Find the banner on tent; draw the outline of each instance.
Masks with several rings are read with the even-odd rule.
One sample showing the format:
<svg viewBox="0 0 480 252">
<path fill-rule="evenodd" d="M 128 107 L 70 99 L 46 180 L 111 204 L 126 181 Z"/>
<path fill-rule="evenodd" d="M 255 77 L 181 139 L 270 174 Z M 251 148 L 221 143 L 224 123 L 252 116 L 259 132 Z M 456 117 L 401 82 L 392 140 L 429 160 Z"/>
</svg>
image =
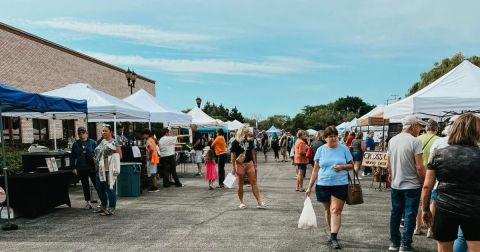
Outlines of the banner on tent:
<svg viewBox="0 0 480 252">
<path fill-rule="evenodd" d="M 385 152 L 365 151 L 362 163 L 362 166 L 373 167 L 379 167 L 386 168 L 387 166 L 387 153 Z"/>
</svg>

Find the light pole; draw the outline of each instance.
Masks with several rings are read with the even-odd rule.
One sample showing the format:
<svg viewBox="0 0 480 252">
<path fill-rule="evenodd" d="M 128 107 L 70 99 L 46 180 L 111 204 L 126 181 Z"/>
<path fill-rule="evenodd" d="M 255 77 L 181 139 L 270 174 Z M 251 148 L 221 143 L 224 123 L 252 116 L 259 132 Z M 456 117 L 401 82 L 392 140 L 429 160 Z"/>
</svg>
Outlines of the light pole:
<svg viewBox="0 0 480 252">
<path fill-rule="evenodd" d="M 135 88 L 136 77 L 137 77 L 136 73 L 134 71 L 130 71 L 129 67 L 125 73 L 126 79 L 127 79 L 127 83 L 131 90 L 131 94 L 133 94 L 133 88 Z"/>
<path fill-rule="evenodd" d="M 197 97 L 196 99 L 196 103 L 198 107 L 199 108 L 200 108 L 202 100 L 200 97 Z"/>
</svg>

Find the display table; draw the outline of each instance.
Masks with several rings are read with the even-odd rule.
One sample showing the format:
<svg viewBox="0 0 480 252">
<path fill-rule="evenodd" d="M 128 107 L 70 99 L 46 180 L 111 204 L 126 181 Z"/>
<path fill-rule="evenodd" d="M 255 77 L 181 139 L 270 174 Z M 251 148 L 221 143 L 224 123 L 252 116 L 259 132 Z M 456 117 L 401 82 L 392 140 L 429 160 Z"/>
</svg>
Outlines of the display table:
<svg viewBox="0 0 480 252">
<path fill-rule="evenodd" d="M 142 156 L 145 156 L 145 146 L 136 146 L 140 149 L 141 155 L 140 157 L 134 157 L 132 149 L 133 146 L 121 146 L 122 156 L 121 162 L 136 162 L 134 163 L 142 162 Z"/>
<path fill-rule="evenodd" d="M 12 208 L 21 215 L 30 218 L 34 218 L 47 211 L 58 206 L 66 204 L 71 208 L 71 202 L 69 196 L 69 182 L 73 174 L 71 171 L 57 171 L 59 172 L 43 173 L 27 173 L 16 175 L 9 175 L 8 179 L 10 202 Z M 1 175 L 0 182 L 0 186 L 4 189 L 4 177 Z"/>
<path fill-rule="evenodd" d="M 57 159 L 61 160 L 61 166 L 58 167 L 59 170 L 64 169 L 62 170 L 68 169 L 70 165 L 69 158 L 70 154 L 66 152 L 56 151 L 52 151 L 50 152 L 30 152 L 22 154 L 22 161 L 23 173 L 35 172 L 37 167 L 43 167 L 48 166 L 44 158 L 49 158 L 53 157 Z"/>
</svg>

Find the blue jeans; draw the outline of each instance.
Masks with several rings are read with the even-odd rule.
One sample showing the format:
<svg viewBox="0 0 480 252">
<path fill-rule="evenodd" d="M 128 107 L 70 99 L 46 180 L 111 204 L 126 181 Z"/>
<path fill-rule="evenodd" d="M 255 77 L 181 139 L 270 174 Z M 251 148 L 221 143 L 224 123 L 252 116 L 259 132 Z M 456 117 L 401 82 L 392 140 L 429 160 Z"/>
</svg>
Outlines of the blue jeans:
<svg viewBox="0 0 480 252">
<path fill-rule="evenodd" d="M 414 230 L 416 223 L 416 218 L 419 206 L 421 192 L 421 188 L 416 189 L 412 189 L 400 190 L 391 188 L 391 200 L 392 206 L 390 222 L 390 241 L 396 245 L 404 245 L 409 246 L 412 242 L 412 238 Z M 399 230 L 401 220 L 403 214 L 404 216 L 404 224 L 403 233 L 401 234 Z"/>
<path fill-rule="evenodd" d="M 106 173 L 107 181 L 101 183 L 97 172 L 96 182 L 98 194 L 101 202 L 101 206 L 105 209 L 107 208 L 107 202 L 110 209 L 115 209 L 116 207 L 117 196 L 116 193 L 116 183 L 113 187 L 113 190 L 111 190 L 109 185 L 108 182 L 108 173 Z"/>
<path fill-rule="evenodd" d="M 453 252 L 467 252 L 467 246 L 466 241 L 463 235 L 463 233 L 460 227 L 459 226 L 457 238 L 454 242 Z"/>
</svg>

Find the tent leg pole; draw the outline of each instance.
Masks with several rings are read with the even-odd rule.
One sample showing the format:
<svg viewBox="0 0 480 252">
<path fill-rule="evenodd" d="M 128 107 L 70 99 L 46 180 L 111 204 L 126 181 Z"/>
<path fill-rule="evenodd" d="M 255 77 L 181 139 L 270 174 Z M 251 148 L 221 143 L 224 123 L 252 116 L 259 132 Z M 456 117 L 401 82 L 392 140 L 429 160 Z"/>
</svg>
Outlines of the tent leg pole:
<svg viewBox="0 0 480 252">
<path fill-rule="evenodd" d="M 116 119 L 117 121 L 116 117 L 116 113 L 114 113 L 114 138 L 118 137 L 117 136 L 117 132 Z M 118 197 L 118 186 L 115 186 L 116 192 L 115 192 Z"/>
<path fill-rule="evenodd" d="M 6 155 L 5 146 L 4 131 L 2 114 L 1 105 L 0 108 L 0 131 L 2 147 L 2 162 L 4 178 L 5 187 L 5 191 L 7 206 L 7 222 L 6 224 L 2 226 L 2 229 L 6 231 L 19 229 L 17 224 L 11 223 L 10 216 L 10 205 L 9 200 L 8 179 L 8 169 L 6 166 Z"/>
<path fill-rule="evenodd" d="M 57 120 L 53 119 L 53 127 L 54 131 L 53 129 L 54 133 L 53 131 L 54 141 L 54 149 L 56 152 L 57 148 L 57 141 L 56 132 L 57 134 L 56 129 L 57 129 L 56 126 L 56 121 Z"/>
<path fill-rule="evenodd" d="M 114 123 L 114 138 L 116 138 L 117 134 L 116 118 L 116 115 L 114 112 L 113 116 L 114 114 L 114 121 L 113 119 Z"/>
<path fill-rule="evenodd" d="M 384 149 L 385 145 L 385 118 L 383 121 L 382 136 L 382 151 L 385 151 L 385 147 Z"/>
</svg>

